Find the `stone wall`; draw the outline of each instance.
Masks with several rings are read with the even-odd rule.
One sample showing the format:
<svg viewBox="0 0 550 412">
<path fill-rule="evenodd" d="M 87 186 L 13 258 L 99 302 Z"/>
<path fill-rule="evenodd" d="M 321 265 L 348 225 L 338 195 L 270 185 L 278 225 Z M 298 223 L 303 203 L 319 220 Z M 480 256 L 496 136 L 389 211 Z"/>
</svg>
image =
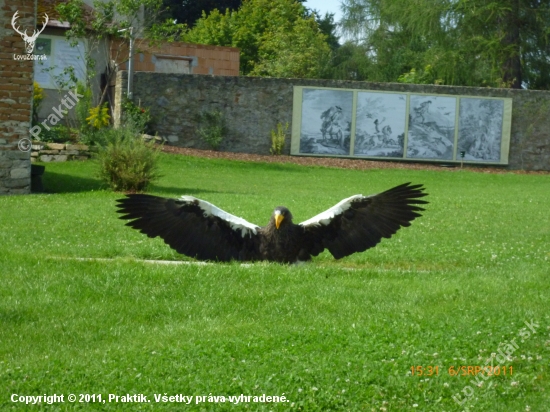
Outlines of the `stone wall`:
<svg viewBox="0 0 550 412">
<path fill-rule="evenodd" d="M 31 32 L 35 27 L 35 0 L 0 0 L 0 194 L 23 194 L 30 193 L 31 171 L 30 153 L 19 149 L 18 145 L 23 139 L 30 144 L 29 135 L 29 130 L 31 123 L 32 102 L 33 60 L 16 60 L 13 55 L 25 55 L 25 44 L 21 36 L 14 31 L 10 22 L 15 12 L 19 11 L 17 23 L 21 30 Z"/>
<path fill-rule="evenodd" d="M 88 160 L 91 156 L 91 155 L 88 145 L 74 144 L 44 143 L 37 142 L 33 142 L 32 146 L 31 157 L 32 162 L 38 161 L 45 162 L 61 162 L 75 160 Z"/>
<path fill-rule="evenodd" d="M 271 130 L 275 129 L 278 122 L 292 122 L 293 86 L 325 87 L 435 94 L 503 97 L 513 98 L 512 127 L 508 169 L 550 170 L 550 92 L 538 91 L 445 86 L 322 80 L 190 75 L 183 75 L 137 72 L 134 78 L 134 96 L 144 107 L 148 107 L 154 117 L 158 134 L 166 138 L 171 144 L 185 147 L 208 148 L 197 136 L 197 120 L 200 113 L 213 110 L 223 110 L 229 129 L 228 133 L 219 150 L 263 154 L 269 154 Z M 118 72 L 117 83 L 119 99 L 126 80 L 126 72 Z M 290 148 L 290 137 L 284 149 L 288 155 Z"/>
</svg>

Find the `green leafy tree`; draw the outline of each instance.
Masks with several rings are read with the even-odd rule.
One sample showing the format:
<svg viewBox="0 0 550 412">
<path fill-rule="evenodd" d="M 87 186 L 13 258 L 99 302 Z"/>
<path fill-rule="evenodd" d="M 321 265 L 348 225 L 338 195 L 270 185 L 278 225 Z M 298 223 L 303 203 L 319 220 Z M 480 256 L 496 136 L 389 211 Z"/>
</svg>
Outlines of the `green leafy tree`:
<svg viewBox="0 0 550 412">
<path fill-rule="evenodd" d="M 327 13 L 321 18 L 320 12 L 314 9 L 311 13 L 313 14 L 318 23 L 319 30 L 326 36 L 326 41 L 329 46 L 333 51 L 338 49 L 341 45 L 339 41 L 339 37 L 337 33 L 338 23 L 334 19 L 334 13 Z"/>
<path fill-rule="evenodd" d="M 350 80 L 359 81 L 374 80 L 373 72 L 376 68 L 368 54 L 368 50 L 364 45 L 355 43 L 348 41 L 332 52 L 331 60 L 326 66 L 323 71 L 322 77 L 329 79 Z"/>
<path fill-rule="evenodd" d="M 243 0 L 163 0 L 163 6 L 166 16 L 171 19 L 176 19 L 178 23 L 185 24 L 190 27 L 194 26 L 197 20 L 201 18 L 203 14 L 209 15 L 213 10 L 220 10 L 225 13 L 225 10 L 237 10 L 240 6 Z"/>
<path fill-rule="evenodd" d="M 406 0 L 343 0 L 344 17 L 342 23 L 344 32 L 369 49 L 374 65 L 378 67 L 377 75 L 385 81 L 394 81 L 415 69 L 416 77 L 420 82 L 430 79 L 448 84 L 480 86 L 515 87 L 550 88 L 550 47 L 548 25 L 550 18 L 550 0 L 458 0 L 454 1 L 434 0 L 420 0 L 413 2 Z M 422 74 L 429 65 L 429 76 Z"/>
<path fill-rule="evenodd" d="M 232 12 L 228 10 L 223 14 L 216 10 L 198 20 L 195 26 L 185 36 L 186 41 L 197 43 L 238 47 L 241 51 L 240 65 L 242 74 L 247 75 L 286 77 L 318 77 L 330 56 L 330 49 L 326 41 L 326 37 L 320 30 L 314 15 L 308 13 L 301 3 L 291 0 L 244 0 L 239 10 Z"/>
<path fill-rule="evenodd" d="M 216 8 L 207 16 L 204 12 L 202 18 L 197 21 L 194 28 L 185 34 L 184 40 L 194 43 L 214 45 L 225 46 L 229 47 L 233 46 L 233 39 L 235 28 L 233 15 L 228 9 L 222 14 Z"/>
</svg>

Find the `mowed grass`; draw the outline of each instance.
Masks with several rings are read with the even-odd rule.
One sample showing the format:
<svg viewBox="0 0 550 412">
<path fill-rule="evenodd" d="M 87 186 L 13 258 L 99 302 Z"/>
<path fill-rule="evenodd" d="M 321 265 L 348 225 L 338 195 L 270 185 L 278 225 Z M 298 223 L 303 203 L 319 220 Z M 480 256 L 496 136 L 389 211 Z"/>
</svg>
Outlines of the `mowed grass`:
<svg viewBox="0 0 550 412">
<path fill-rule="evenodd" d="M 150 192 L 164 196 L 196 195 L 252 222 L 264 225 L 276 205 L 289 206 L 297 223 L 303 221 L 351 195 L 375 193 L 405 182 L 425 183 L 430 202 L 423 217 L 373 249 L 336 261 L 326 252 L 305 265 L 264 264 L 197 264 L 171 250 L 160 239 L 150 239 L 127 227 L 115 212 L 115 200 L 122 195 L 102 190 L 93 163 L 48 164 L 44 182 L 50 194 L 0 197 L 0 410 L 32 408 L 10 400 L 13 395 L 65 394 L 65 403 L 34 405 L 33 410 L 95 410 L 330 411 L 459 411 L 466 410 L 517 411 L 547 411 L 550 404 L 550 381 L 548 370 L 550 355 L 550 175 L 492 174 L 443 169 L 439 171 L 385 170 L 358 171 L 242 162 L 162 155 L 162 178 Z M 485 365 L 488 358 L 499 350 L 511 356 L 499 365 L 507 366 L 506 376 L 449 376 L 449 367 Z M 146 395 L 149 403 L 69 403 L 67 394 Z M 208 396 L 284 396 L 289 402 L 231 404 Z M 154 394 L 205 396 L 200 404 L 156 402 Z M 411 366 L 433 367 L 432 375 L 411 375 Z M 192 262 L 173 265 L 147 263 L 145 259 Z"/>
</svg>

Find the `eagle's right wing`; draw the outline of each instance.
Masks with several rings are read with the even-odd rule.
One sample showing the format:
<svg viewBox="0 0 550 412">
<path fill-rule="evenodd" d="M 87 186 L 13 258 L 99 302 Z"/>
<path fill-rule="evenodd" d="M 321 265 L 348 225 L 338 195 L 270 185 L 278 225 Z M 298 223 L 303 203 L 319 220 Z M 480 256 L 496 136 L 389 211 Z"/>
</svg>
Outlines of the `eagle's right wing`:
<svg viewBox="0 0 550 412">
<path fill-rule="evenodd" d="M 134 219 L 125 224 L 152 238 L 159 236 L 172 248 L 179 253 L 202 260 L 224 261 L 249 259 L 254 258 L 257 248 L 258 226 L 250 223 L 243 219 L 228 213 L 205 201 L 189 196 L 184 196 L 178 199 L 172 199 L 143 194 L 130 194 L 125 198 L 118 200 L 118 213 L 122 213 L 121 219 Z"/>
</svg>

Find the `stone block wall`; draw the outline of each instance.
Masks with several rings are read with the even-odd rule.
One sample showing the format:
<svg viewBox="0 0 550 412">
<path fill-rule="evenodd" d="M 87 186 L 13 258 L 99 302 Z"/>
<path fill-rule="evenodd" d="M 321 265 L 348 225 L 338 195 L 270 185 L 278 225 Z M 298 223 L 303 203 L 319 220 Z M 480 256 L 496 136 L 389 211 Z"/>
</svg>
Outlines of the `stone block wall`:
<svg viewBox="0 0 550 412">
<path fill-rule="evenodd" d="M 22 29 L 32 33 L 35 27 L 35 0 L 0 0 L 0 194 L 23 194 L 30 193 L 31 171 L 30 153 L 19 149 L 19 142 L 30 143 L 29 136 L 29 129 L 31 125 L 33 86 L 33 60 L 17 60 L 14 55 L 25 55 L 25 44 L 21 36 L 14 31 L 11 24 L 12 16 L 17 10 L 19 17 L 16 24 Z M 23 148 L 30 148 L 30 145 L 24 144 Z"/>
<path fill-rule="evenodd" d="M 91 155 L 88 145 L 74 144 L 44 143 L 37 142 L 33 142 L 32 146 L 31 157 L 32 162 L 38 161 L 45 162 L 61 162 L 75 160 L 88 160 L 91 156 Z"/>
<path fill-rule="evenodd" d="M 359 82 L 328 80 L 214 76 L 136 72 L 134 78 L 134 97 L 141 102 L 142 106 L 150 108 L 158 134 L 166 138 L 171 144 L 184 147 L 207 148 L 197 135 L 197 120 L 200 113 L 213 110 L 221 110 L 225 115 L 229 131 L 219 150 L 261 154 L 269 154 L 271 130 L 275 129 L 278 122 L 292 122 L 293 86 L 323 87 L 435 94 L 504 97 L 513 99 L 512 128 L 508 169 L 541 170 L 550 170 L 550 91 L 541 91 L 407 84 Z M 124 88 L 126 72 L 118 72 L 117 85 L 119 96 Z M 284 148 L 288 155 L 290 146 L 289 140 Z"/>
</svg>

